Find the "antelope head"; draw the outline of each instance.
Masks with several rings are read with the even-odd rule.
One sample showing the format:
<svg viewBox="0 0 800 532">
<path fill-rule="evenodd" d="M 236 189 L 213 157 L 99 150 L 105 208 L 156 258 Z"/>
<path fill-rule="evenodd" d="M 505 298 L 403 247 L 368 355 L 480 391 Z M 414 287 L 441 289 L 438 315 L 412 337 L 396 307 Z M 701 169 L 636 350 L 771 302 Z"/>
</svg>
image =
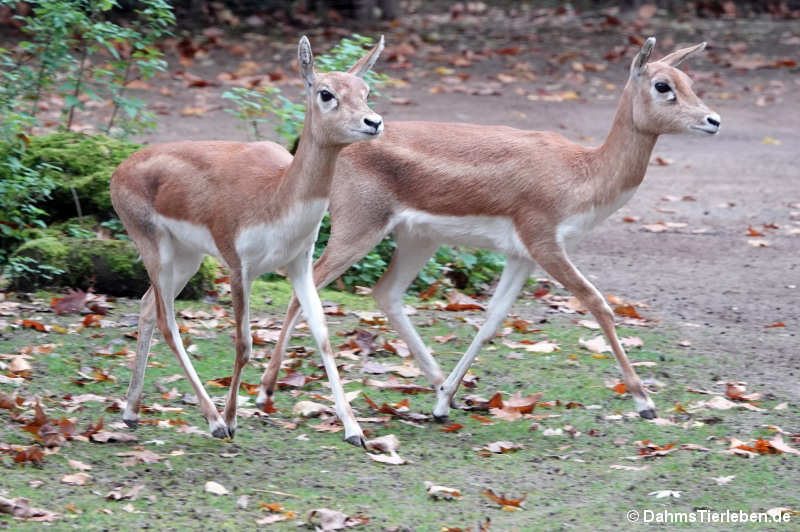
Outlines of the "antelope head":
<svg viewBox="0 0 800 532">
<path fill-rule="evenodd" d="M 342 145 L 378 137 L 383 131 L 383 118 L 367 106 L 369 88 L 362 78 L 377 60 L 384 46 L 383 36 L 374 48 L 353 65 L 347 73 L 338 72 L 316 73 L 313 64 L 313 57 L 308 39 L 304 36 L 300 41 L 298 48 L 298 64 L 306 91 L 307 103 L 307 123 L 311 125 L 309 133 L 319 142 L 324 145 Z"/>
<path fill-rule="evenodd" d="M 678 50 L 656 61 L 647 62 L 655 44 L 655 37 L 649 37 L 632 62 L 629 83 L 633 90 L 633 119 L 635 127 L 641 131 L 653 134 L 672 134 L 692 132 L 699 132 L 713 135 L 719 132 L 721 121 L 720 116 L 709 108 L 703 102 L 693 91 L 691 78 L 676 67 L 691 55 L 703 50 L 706 46 L 706 42 Z"/>
</svg>

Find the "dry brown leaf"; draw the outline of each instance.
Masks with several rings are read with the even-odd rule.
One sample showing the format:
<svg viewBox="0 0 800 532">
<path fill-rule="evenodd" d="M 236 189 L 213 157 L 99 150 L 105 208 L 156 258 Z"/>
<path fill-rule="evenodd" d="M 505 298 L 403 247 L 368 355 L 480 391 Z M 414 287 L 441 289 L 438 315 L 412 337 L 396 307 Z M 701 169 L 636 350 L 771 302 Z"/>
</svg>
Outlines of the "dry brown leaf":
<svg viewBox="0 0 800 532">
<path fill-rule="evenodd" d="M 488 453 L 499 454 L 503 454 L 516 451 L 522 449 L 521 445 L 508 441 L 497 441 L 488 444 L 478 450 L 480 451 L 484 451 Z"/>
<path fill-rule="evenodd" d="M 611 347 L 608 344 L 604 336 L 598 336 L 589 340 L 584 340 L 580 337 L 578 342 L 581 346 L 594 353 L 601 354 L 599 353 L 607 352 L 611 353 L 612 351 Z"/>
<path fill-rule="evenodd" d="M 317 526 L 322 532 L 333 531 L 358 526 L 366 523 L 369 518 L 361 517 L 350 517 L 341 512 L 324 508 L 321 508 L 312 510 L 308 513 L 306 521 L 313 526 Z"/>
<path fill-rule="evenodd" d="M 436 500 L 442 499 L 447 500 L 457 499 L 461 498 L 460 490 L 440 485 L 436 485 L 429 481 L 425 481 L 424 483 L 427 495 Z"/>
<path fill-rule="evenodd" d="M 220 496 L 221 495 L 227 495 L 229 492 L 229 490 L 220 484 L 214 481 L 207 481 L 204 486 L 204 490 L 209 493 Z"/>
<path fill-rule="evenodd" d="M 485 307 L 476 300 L 466 295 L 455 290 L 451 290 L 447 295 L 448 304 L 444 308 L 449 311 L 485 310 Z"/>
<path fill-rule="evenodd" d="M 609 465 L 610 469 L 620 470 L 639 471 L 645 470 L 650 468 L 650 465 L 635 466 L 625 465 L 613 464 Z"/>
<path fill-rule="evenodd" d="M 504 507 L 508 506 L 511 507 L 521 507 L 522 503 L 525 499 L 527 495 L 524 495 L 518 498 L 509 498 L 504 495 L 499 495 L 495 493 L 492 489 L 486 489 L 481 493 L 491 500 Z"/>
<path fill-rule="evenodd" d="M 304 400 L 296 403 L 293 408 L 294 413 L 303 417 L 316 417 L 322 414 L 333 414 L 334 410 L 328 406 L 320 403 Z"/>
<path fill-rule="evenodd" d="M 84 463 L 77 460 L 68 459 L 68 465 L 74 469 L 84 472 L 92 469 L 92 466 Z"/>
<path fill-rule="evenodd" d="M 20 497 L 14 499 L 10 499 L 0 496 L 0 513 L 11 514 L 15 519 L 40 522 L 51 522 L 59 518 L 60 514 L 43 509 L 30 507 L 27 499 Z"/>
<path fill-rule="evenodd" d="M 65 475 L 61 478 L 61 482 L 66 484 L 80 486 L 86 485 L 87 482 L 92 478 L 90 474 L 84 472 L 80 472 L 70 475 Z"/>
</svg>

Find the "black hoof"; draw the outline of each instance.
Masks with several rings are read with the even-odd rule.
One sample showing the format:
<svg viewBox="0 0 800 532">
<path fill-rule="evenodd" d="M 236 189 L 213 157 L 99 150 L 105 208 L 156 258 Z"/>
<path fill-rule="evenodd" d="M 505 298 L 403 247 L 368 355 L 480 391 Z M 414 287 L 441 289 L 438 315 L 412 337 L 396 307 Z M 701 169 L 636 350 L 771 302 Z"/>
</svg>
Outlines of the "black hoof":
<svg viewBox="0 0 800 532">
<path fill-rule="evenodd" d="M 449 416 L 447 415 L 438 416 L 434 414 L 433 415 L 433 419 L 436 423 L 440 423 L 443 424 L 448 422 L 449 420 Z"/>
<path fill-rule="evenodd" d="M 232 438 L 232 434 L 229 432 L 228 428 L 224 426 L 219 426 L 212 432 L 212 436 L 216 437 L 221 439 Z"/>
<path fill-rule="evenodd" d="M 139 420 L 137 419 L 130 420 L 126 419 L 123 418 L 123 421 L 130 429 L 135 430 L 138 428 L 139 424 Z"/>
<path fill-rule="evenodd" d="M 363 436 L 359 435 L 354 435 L 346 438 L 345 439 L 346 442 L 357 447 L 361 447 L 366 449 L 366 444 Z"/>
<path fill-rule="evenodd" d="M 657 416 L 655 409 L 651 408 L 649 409 L 643 410 L 639 412 L 640 417 L 641 417 L 648 420 L 655 419 Z"/>
</svg>

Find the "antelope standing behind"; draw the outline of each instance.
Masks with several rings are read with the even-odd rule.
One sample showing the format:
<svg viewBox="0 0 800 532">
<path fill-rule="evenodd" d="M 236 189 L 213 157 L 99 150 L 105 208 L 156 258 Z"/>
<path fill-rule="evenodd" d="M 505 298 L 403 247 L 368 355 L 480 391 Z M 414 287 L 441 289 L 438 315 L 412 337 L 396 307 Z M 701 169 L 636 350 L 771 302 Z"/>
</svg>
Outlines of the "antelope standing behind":
<svg viewBox="0 0 800 532">
<path fill-rule="evenodd" d="M 426 377 L 436 388 L 437 400 L 433 413 L 439 419 L 446 417 L 459 384 L 484 343 L 492 338 L 536 264 L 571 291 L 595 317 L 609 342 L 641 418 L 656 418 L 655 407 L 616 336 L 614 314 L 601 294 L 568 259 L 567 248 L 628 201 L 642 181 L 658 135 L 694 132 L 713 135 L 719 131 L 720 119 L 691 91 L 692 79 L 675 67 L 689 56 L 706 48 L 704 43 L 677 51 L 648 64 L 656 40 L 650 37 L 635 57 L 609 133 L 602 146 L 588 149 L 552 132 L 523 131 L 507 127 L 425 122 L 392 122 L 384 138 L 361 149 L 344 149 L 337 166 L 330 206 L 332 230 L 325 252 L 313 266 L 316 287 L 328 285 L 393 230 L 397 245 L 391 264 L 373 290 L 375 300 L 409 348 Z M 466 245 L 503 252 L 508 260 L 488 307 L 486 320 L 447 380 L 403 310 L 403 293 L 440 244 Z M 258 404 L 263 404 L 273 391 L 283 352 L 299 312 L 297 301 L 293 299 L 272 359 L 262 378 Z"/>
<path fill-rule="evenodd" d="M 312 251 L 320 223 L 326 209 L 336 160 L 344 145 L 378 137 L 383 129 L 382 119 L 367 106 L 368 86 L 361 78 L 375 63 L 383 47 L 383 37 L 375 48 L 359 60 L 348 72 L 315 73 L 309 41 L 303 36 L 298 47 L 298 63 L 306 92 L 306 117 L 295 158 L 279 145 L 271 142 L 178 142 L 151 146 L 132 155 L 117 168 L 111 179 L 112 204 L 138 249 L 152 284 L 141 301 L 135 366 L 131 379 L 123 419 L 130 427 L 137 427 L 145 368 L 155 322 L 179 360 L 195 392 L 214 437 L 233 437 L 236 430 L 237 391 L 252 349 L 249 308 L 250 287 L 253 280 L 264 273 L 285 267 L 321 352 L 334 397 L 337 414 L 345 427 L 345 440 L 356 445 L 363 445 L 363 434 L 345 398 L 333 358 L 323 311 L 311 274 Z M 174 299 L 198 268 L 205 254 L 216 256 L 230 271 L 231 294 L 235 317 L 235 363 L 223 417 L 216 409 L 196 373 L 182 343 L 174 311 Z"/>
</svg>

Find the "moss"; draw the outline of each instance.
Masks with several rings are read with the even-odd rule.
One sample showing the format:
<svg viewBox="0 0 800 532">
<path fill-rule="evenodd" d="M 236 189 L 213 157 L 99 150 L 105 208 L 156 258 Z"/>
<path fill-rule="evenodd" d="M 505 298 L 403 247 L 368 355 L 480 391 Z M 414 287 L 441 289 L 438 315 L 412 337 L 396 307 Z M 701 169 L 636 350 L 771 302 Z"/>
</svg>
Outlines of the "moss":
<svg viewBox="0 0 800 532">
<path fill-rule="evenodd" d="M 86 290 L 91 287 L 98 293 L 119 296 L 141 296 L 150 284 L 148 276 L 135 248 L 130 241 L 47 237 L 26 243 L 15 252 L 15 256 L 32 258 L 39 264 L 44 264 L 63 270 L 64 273 L 52 279 L 32 273 L 12 280 L 10 289 L 27 291 L 44 287 L 68 287 Z M 195 299 L 202 297 L 206 291 L 211 289 L 218 270 L 218 262 L 208 257 L 181 294 L 180 298 Z"/>
<path fill-rule="evenodd" d="M 109 179 L 115 168 L 126 158 L 141 147 L 137 144 L 101 135 L 90 136 L 78 133 L 57 133 L 50 135 L 32 137 L 23 162 L 29 167 L 35 167 L 42 164 L 51 165 L 41 167 L 42 173 L 54 179 L 57 184 L 49 200 L 40 205 L 49 215 L 51 220 L 61 220 L 76 215 L 76 209 L 71 189 L 74 188 L 79 199 L 83 214 L 97 214 L 104 219 L 108 218 L 113 214 L 109 192 Z"/>
<path fill-rule="evenodd" d="M 63 274 L 55 276 L 49 275 L 44 271 L 38 271 L 37 265 L 46 265 L 60 271 L 66 271 L 69 263 L 68 258 L 69 248 L 61 238 L 51 236 L 28 241 L 19 247 L 12 256 L 31 258 L 34 271 L 12 279 L 9 288 L 13 290 L 30 291 L 48 284 L 60 284 L 63 280 Z M 48 276 L 53 278 L 47 280 Z"/>
</svg>

